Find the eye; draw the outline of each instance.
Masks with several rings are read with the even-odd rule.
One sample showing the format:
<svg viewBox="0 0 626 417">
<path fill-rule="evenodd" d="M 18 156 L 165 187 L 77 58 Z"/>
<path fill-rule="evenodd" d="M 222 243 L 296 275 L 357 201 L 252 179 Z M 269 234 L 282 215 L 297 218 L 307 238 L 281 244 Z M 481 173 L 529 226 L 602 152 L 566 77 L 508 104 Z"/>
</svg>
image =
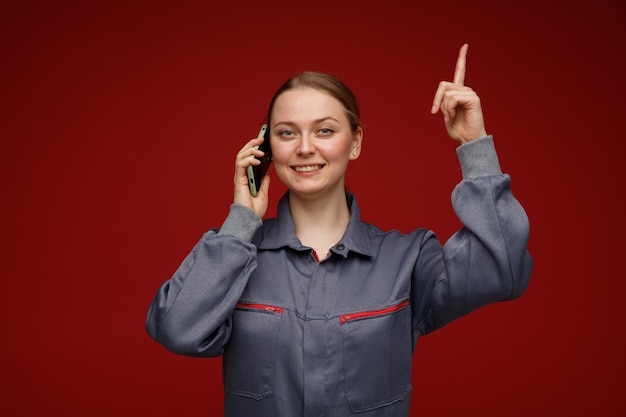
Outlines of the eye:
<svg viewBox="0 0 626 417">
<path fill-rule="evenodd" d="M 322 136 L 328 136 L 333 134 L 334 132 L 335 131 L 329 128 L 322 128 L 318 130 L 319 135 Z"/>
<path fill-rule="evenodd" d="M 293 131 L 287 130 L 282 130 L 279 132 L 279 136 L 281 137 L 288 138 L 295 136 L 294 135 Z"/>
</svg>

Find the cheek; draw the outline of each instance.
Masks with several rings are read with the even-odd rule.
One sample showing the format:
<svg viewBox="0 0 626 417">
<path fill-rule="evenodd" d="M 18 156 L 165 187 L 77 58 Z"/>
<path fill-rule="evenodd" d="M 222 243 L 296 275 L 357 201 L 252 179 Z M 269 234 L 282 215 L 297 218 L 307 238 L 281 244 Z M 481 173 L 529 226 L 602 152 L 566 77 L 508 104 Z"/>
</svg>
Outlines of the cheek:
<svg viewBox="0 0 626 417">
<path fill-rule="evenodd" d="M 284 164 L 292 153 L 284 144 L 277 145 L 276 143 L 272 143 L 272 153 L 273 163 L 277 165 Z"/>
<path fill-rule="evenodd" d="M 343 141 L 339 143 L 332 147 L 329 147 L 326 151 L 327 156 L 328 154 L 329 159 L 340 160 L 348 160 L 351 154 L 352 150 L 352 141 Z"/>
</svg>

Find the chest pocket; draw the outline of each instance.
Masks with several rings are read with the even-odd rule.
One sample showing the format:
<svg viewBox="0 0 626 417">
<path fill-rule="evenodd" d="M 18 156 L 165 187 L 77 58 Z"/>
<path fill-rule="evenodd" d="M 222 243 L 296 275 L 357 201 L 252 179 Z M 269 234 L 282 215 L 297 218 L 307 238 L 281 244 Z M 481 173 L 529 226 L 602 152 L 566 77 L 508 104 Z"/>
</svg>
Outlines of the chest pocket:
<svg viewBox="0 0 626 417">
<path fill-rule="evenodd" d="M 412 350 L 409 301 L 378 310 L 358 312 L 341 316 L 340 320 L 344 342 L 344 372 L 346 387 L 345 395 L 352 412 L 364 412 L 393 404 L 404 399 L 411 391 L 411 380 Z"/>
<path fill-rule="evenodd" d="M 277 356 L 277 341 L 283 312 L 282 308 L 271 305 L 239 303 L 234 311 L 232 320 L 233 324 L 232 334 L 224 353 L 224 388 L 227 393 L 259 400 L 273 395 L 273 381 Z"/>
</svg>

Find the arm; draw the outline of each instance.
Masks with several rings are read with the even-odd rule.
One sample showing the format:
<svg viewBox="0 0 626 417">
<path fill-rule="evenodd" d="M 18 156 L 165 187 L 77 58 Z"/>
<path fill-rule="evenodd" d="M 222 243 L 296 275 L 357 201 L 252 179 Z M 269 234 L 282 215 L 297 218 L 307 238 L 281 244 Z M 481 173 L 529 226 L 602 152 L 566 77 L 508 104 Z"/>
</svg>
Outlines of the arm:
<svg viewBox="0 0 626 417">
<path fill-rule="evenodd" d="M 525 211 L 510 191 L 510 177 L 502 173 L 491 137 L 486 135 L 480 99 L 472 89 L 464 86 L 466 64 L 467 44 L 459 50 L 453 83 L 442 81 L 436 91 L 431 113 L 441 110 L 446 128 L 451 138 L 462 145 L 456 148 L 464 178 L 454 191 L 452 197 L 453 208 L 464 226 L 442 246 L 433 234 L 429 234 L 424 240 L 413 277 L 414 293 L 414 321 L 418 333 L 428 333 L 465 314 L 487 304 L 517 297 L 523 293 L 528 284 L 533 265 L 532 259 L 527 250 L 529 235 L 529 223 Z"/>
<path fill-rule="evenodd" d="M 523 208 L 511 193 L 509 176 L 501 173 L 491 137 L 484 137 L 458 148 L 458 153 L 464 177 L 454 190 L 452 198 L 453 208 L 464 226 L 442 246 L 433 234 L 428 235 L 422 244 L 420 258 L 414 274 L 415 293 L 421 295 L 414 303 L 415 322 L 421 334 L 428 333 L 480 307 L 491 303 L 515 298 L 521 295 L 527 287 L 533 267 L 533 261 L 527 250 L 529 235 L 529 222 Z"/>
<path fill-rule="evenodd" d="M 247 143 L 236 155 L 234 182 L 234 198 L 227 218 L 218 232 L 208 231 L 185 259 L 171 279 L 162 284 L 150 306 L 146 321 L 146 329 L 150 336 L 170 351 L 184 355 L 209 357 L 220 355 L 231 334 L 230 318 L 252 272 L 256 267 L 256 247 L 250 243 L 254 234 L 262 224 L 261 218 L 266 212 L 269 183 L 269 176 L 263 182 L 257 197 L 252 197 L 249 190 L 246 170 L 249 165 L 261 163 L 253 156 L 262 156 L 263 152 L 255 147 L 262 142 L 263 138 L 255 138 Z"/>
<path fill-rule="evenodd" d="M 253 234 L 261 224 L 261 220 L 250 210 L 237 204 L 232 204 L 229 214 L 219 232 L 210 231 L 206 233 L 185 259 L 171 279 L 162 284 L 151 304 L 147 315 L 146 328 L 151 337 L 172 352 L 193 356 L 215 356 L 221 353 L 230 336 L 230 317 L 242 293 L 250 275 L 256 266 L 256 247 L 250 243 Z"/>
</svg>

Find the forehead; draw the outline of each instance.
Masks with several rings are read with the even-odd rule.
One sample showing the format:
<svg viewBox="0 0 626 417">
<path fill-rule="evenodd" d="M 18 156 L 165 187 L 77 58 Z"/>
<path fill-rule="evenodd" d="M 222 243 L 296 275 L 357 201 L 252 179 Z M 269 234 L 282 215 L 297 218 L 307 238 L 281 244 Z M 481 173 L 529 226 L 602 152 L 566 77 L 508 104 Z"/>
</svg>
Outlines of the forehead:
<svg viewBox="0 0 626 417">
<path fill-rule="evenodd" d="M 304 123 L 310 121 L 331 117 L 341 121 L 348 122 L 343 105 L 336 99 L 326 92 L 311 88 L 296 88 L 284 92 L 276 99 L 273 110 L 272 119 L 273 123 L 289 122 L 296 123 Z"/>
</svg>

